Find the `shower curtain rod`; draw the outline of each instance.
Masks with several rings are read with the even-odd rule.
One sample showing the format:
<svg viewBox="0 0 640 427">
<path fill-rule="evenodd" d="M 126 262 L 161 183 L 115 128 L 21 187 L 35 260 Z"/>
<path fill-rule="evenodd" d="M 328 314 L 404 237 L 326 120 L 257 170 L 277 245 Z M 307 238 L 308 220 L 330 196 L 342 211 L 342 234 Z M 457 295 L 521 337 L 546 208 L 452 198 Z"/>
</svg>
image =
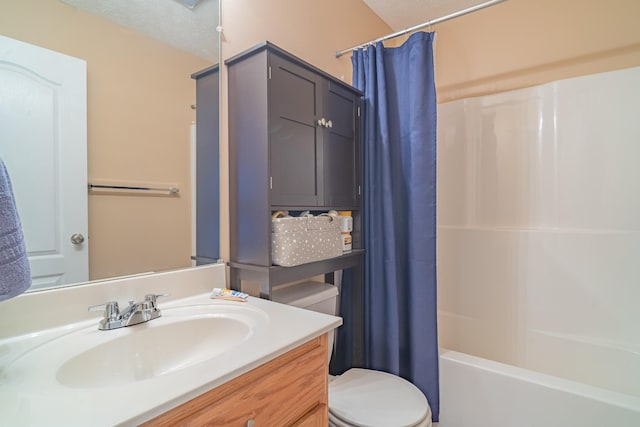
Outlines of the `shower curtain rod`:
<svg viewBox="0 0 640 427">
<path fill-rule="evenodd" d="M 503 2 L 507 0 L 492 0 L 461 10 L 453 13 L 406 29 L 353 47 L 336 52 L 336 59 L 347 53 L 376 43 L 382 41 L 390 39 L 433 25 L 459 17 Z"/>
</svg>

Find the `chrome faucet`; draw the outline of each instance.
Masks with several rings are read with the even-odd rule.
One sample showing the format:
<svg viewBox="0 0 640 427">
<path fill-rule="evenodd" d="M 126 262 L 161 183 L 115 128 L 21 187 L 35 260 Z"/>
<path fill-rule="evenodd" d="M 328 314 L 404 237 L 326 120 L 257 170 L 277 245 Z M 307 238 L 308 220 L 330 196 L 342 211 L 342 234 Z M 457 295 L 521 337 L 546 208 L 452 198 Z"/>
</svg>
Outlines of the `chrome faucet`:
<svg viewBox="0 0 640 427">
<path fill-rule="evenodd" d="M 147 322 L 161 316 L 161 312 L 157 307 L 157 298 L 170 296 L 167 294 L 148 294 L 142 302 L 129 301 L 129 306 L 122 311 L 119 311 L 119 307 L 117 301 L 111 301 L 104 304 L 89 307 L 88 311 L 99 311 L 104 310 L 104 317 L 99 323 L 98 329 L 103 330 L 109 330 L 136 325 L 137 324 Z"/>
</svg>

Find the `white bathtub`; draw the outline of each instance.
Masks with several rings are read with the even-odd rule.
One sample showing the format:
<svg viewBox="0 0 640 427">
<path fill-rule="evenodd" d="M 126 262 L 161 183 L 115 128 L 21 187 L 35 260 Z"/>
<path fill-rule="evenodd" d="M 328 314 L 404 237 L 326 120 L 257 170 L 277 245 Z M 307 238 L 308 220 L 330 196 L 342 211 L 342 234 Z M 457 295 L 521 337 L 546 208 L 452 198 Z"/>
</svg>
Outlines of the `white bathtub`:
<svg viewBox="0 0 640 427">
<path fill-rule="evenodd" d="M 453 351 L 441 349 L 440 358 L 440 427 L 619 427 L 640 427 L 640 398 L 610 391 Z"/>
</svg>

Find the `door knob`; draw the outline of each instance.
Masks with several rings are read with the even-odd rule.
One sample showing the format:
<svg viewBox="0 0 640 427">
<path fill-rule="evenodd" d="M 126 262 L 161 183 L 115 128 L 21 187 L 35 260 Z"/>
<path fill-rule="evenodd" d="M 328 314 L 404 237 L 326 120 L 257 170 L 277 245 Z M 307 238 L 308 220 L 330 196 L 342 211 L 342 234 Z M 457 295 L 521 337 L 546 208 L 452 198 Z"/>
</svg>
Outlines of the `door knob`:
<svg viewBox="0 0 640 427">
<path fill-rule="evenodd" d="M 79 245 L 83 243 L 85 239 L 83 235 L 79 233 L 76 233 L 72 235 L 70 239 L 71 243 L 75 245 Z"/>
</svg>

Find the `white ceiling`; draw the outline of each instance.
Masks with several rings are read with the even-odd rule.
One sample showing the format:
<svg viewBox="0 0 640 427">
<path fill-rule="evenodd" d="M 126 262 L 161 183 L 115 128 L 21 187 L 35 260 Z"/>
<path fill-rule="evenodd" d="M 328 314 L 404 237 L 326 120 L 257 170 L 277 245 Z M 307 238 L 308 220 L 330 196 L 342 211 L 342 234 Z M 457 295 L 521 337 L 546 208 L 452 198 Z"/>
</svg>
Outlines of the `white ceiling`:
<svg viewBox="0 0 640 427">
<path fill-rule="evenodd" d="M 214 63 L 218 62 L 218 45 L 216 28 L 218 20 L 218 0 L 200 0 L 193 9 L 186 7 L 180 2 L 188 0 L 60 0 L 66 3 L 147 35 L 177 48 L 208 60 Z M 452 13 L 483 2 L 484 0 L 361 0 L 366 4 L 390 26 L 394 32 Z"/>
<path fill-rule="evenodd" d="M 363 0 L 367 5 L 391 27 L 394 32 L 418 25 L 426 22 L 484 2 L 487 0 Z"/>
</svg>

